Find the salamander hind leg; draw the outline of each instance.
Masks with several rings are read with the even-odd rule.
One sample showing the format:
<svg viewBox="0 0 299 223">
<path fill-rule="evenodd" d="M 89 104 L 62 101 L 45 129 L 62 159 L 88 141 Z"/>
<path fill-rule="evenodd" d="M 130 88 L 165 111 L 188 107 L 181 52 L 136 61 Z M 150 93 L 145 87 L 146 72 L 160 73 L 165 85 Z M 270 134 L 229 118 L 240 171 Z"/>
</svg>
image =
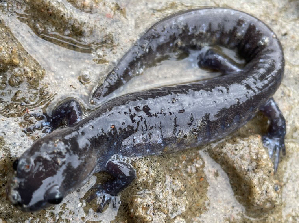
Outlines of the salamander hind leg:
<svg viewBox="0 0 299 223">
<path fill-rule="evenodd" d="M 105 171 L 110 174 L 113 178 L 113 179 L 106 182 L 104 184 L 100 184 L 95 186 L 96 190 L 96 192 L 90 196 L 87 200 L 87 202 L 89 202 L 93 199 L 97 197 L 101 199 L 97 212 L 102 212 L 107 208 L 109 204 L 112 200 L 114 196 L 116 196 L 123 190 L 135 179 L 136 175 L 134 168 L 131 165 L 121 161 L 115 160 L 109 160 L 106 165 L 106 169 Z"/>
<path fill-rule="evenodd" d="M 268 117 L 269 121 L 268 133 L 267 134 L 263 136 L 263 143 L 266 148 L 268 148 L 270 158 L 274 161 L 274 171 L 276 172 L 278 167 L 280 155 L 281 151 L 284 156 L 286 152 L 284 140 L 286 132 L 286 123 L 284 118 L 276 103 L 273 99 L 274 98 L 270 98 L 266 103 L 265 105 L 260 108 L 260 112 L 261 110 L 265 116 Z"/>
<path fill-rule="evenodd" d="M 233 73 L 238 73 L 242 71 L 242 66 L 243 65 L 239 64 L 223 52 L 221 50 L 212 48 L 207 50 L 202 50 L 198 57 L 198 66 L 203 69 L 215 70 L 220 72 L 225 75 Z"/>
</svg>

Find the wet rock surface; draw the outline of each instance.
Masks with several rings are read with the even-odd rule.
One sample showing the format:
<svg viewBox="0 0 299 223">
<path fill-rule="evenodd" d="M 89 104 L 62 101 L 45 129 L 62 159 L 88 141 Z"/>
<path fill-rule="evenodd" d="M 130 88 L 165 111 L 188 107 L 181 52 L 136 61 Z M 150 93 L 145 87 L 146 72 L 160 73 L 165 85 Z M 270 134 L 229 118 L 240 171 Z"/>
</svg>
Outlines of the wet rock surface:
<svg viewBox="0 0 299 223">
<path fill-rule="evenodd" d="M 217 144 L 217 146 L 208 149 L 209 155 L 218 163 L 219 163 L 230 179 L 230 183 L 237 199 L 244 207 L 247 215 L 256 218 L 260 217 L 277 206 L 281 205 L 281 189 L 277 180 L 273 172 L 273 166 L 266 150 L 264 149 L 259 135 L 254 135 L 245 139 L 235 138 L 228 140 L 224 143 Z"/>
<path fill-rule="evenodd" d="M 137 171 L 137 178 L 128 197 L 128 210 L 130 215 L 135 222 L 175 222 L 180 219 L 184 219 L 187 221 L 193 221 L 195 217 L 204 212 L 206 208 L 205 203 L 208 202 L 207 193 L 208 184 L 203 170 L 204 168 L 204 163 L 200 155 L 196 150 L 192 150 L 185 153 L 180 153 L 175 155 L 151 158 L 145 158 L 137 161 L 134 166 Z M 132 196 L 132 191 L 136 192 Z"/>
<path fill-rule="evenodd" d="M 297 1 L 227 1 L 223 0 L 218 2 L 185 0 L 177 1 L 100 1 L 96 0 L 28 1 L 0 1 L 0 165 L 0 221 L 9 222 L 62 222 L 69 221 L 86 222 L 90 221 L 115 222 L 297 222 L 299 218 L 298 168 L 299 150 L 299 72 L 298 61 L 299 5 Z M 12 206 L 6 199 L 6 190 L 13 160 L 25 151 L 33 143 L 32 139 L 43 135 L 37 131 L 31 135 L 27 135 L 22 132 L 25 126 L 35 121 L 31 119 L 26 120 L 27 111 L 47 110 L 49 100 L 58 101 L 67 94 L 76 95 L 88 106 L 87 96 L 141 34 L 157 21 L 175 12 L 203 6 L 227 7 L 241 10 L 258 17 L 272 28 L 280 40 L 284 49 L 286 63 L 284 81 L 274 97 L 287 120 L 286 148 L 288 153 L 281 161 L 277 173 L 273 174 L 273 165 L 261 142 L 261 136 L 265 131 L 266 120 L 259 116 L 232 136 L 201 148 L 196 148 L 176 154 L 171 154 L 158 157 L 147 157 L 131 161 L 137 171 L 137 179 L 117 199 L 117 206 L 110 205 L 104 213 L 95 213 L 96 207 L 86 203 L 85 195 L 96 181 L 94 177 L 83 187 L 66 197 L 63 203 L 52 208 L 36 213 L 23 213 Z M 168 72 L 166 68 L 163 73 L 153 76 L 152 80 L 159 79 Z M 141 86 L 132 84 L 128 88 L 133 90 Z M 29 34 L 34 37 L 28 44 Z M 41 48 L 44 44 L 47 48 Z"/>
<path fill-rule="evenodd" d="M 45 87 L 40 86 L 40 82 L 43 78 L 45 73 L 43 69 L 36 62 L 24 49 L 7 27 L 5 27 L 3 20 L 0 20 L 0 75 L 0 90 L 1 98 L 0 113 L 5 116 L 15 117 L 23 115 L 26 108 L 36 107 L 47 101 L 45 98 L 47 94 Z"/>
</svg>

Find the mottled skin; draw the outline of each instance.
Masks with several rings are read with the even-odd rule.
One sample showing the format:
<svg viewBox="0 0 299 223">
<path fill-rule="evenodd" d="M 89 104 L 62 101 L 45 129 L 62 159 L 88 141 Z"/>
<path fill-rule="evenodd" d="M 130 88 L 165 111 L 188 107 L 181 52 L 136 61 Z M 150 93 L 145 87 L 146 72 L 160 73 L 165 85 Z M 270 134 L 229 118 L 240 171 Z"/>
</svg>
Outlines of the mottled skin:
<svg viewBox="0 0 299 223">
<path fill-rule="evenodd" d="M 109 199 L 107 195 L 116 195 L 131 183 L 135 176 L 135 171 L 130 165 L 122 161 L 114 155 L 121 157 L 145 156 L 177 151 L 207 143 L 224 137 L 239 128 L 261 111 L 270 119 L 269 132 L 263 138 L 271 156 L 275 154 L 275 171 L 278 165 L 280 151 L 284 152 L 285 121 L 272 97 L 282 80 L 284 69 L 283 52 L 275 34 L 261 21 L 245 13 L 229 9 L 210 8 L 190 11 L 171 16 L 157 23 L 145 33 L 120 61 L 113 71 L 109 73 L 103 85 L 96 89 L 92 97 L 95 102 L 100 102 L 107 96 L 123 85 L 134 76 L 138 75 L 138 71 L 153 65 L 157 57 L 179 50 L 199 50 L 198 65 L 203 68 L 218 70 L 225 75 L 216 78 L 180 85 L 164 87 L 133 93 L 118 97 L 104 103 L 86 119 L 79 121 L 81 112 L 77 103 L 73 100 L 64 103 L 53 112 L 52 122 L 55 129 L 62 118 L 69 118 L 69 127 L 56 130 L 45 137 L 36 141 L 20 158 L 18 163 L 15 163 L 16 177 L 12 180 L 8 195 L 11 201 L 25 211 L 35 211 L 60 202 L 70 192 L 84 184 L 94 172 L 105 171 L 111 174 L 115 179 L 97 186 L 98 194 L 106 194 L 99 209 L 101 211 Z M 245 60 L 245 66 L 239 67 L 220 52 L 213 51 L 213 46 L 221 46 L 234 51 Z M 210 46 L 209 50 L 201 52 L 202 46 Z"/>
</svg>

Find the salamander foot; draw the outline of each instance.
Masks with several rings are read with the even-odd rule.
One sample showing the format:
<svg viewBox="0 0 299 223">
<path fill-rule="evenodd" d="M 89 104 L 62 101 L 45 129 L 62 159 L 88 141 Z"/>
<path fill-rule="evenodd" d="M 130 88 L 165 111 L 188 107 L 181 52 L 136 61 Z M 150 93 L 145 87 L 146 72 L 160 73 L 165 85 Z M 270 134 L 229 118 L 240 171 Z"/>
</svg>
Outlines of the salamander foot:
<svg viewBox="0 0 299 223">
<path fill-rule="evenodd" d="M 273 98 L 270 98 L 260 109 L 264 114 L 264 115 L 268 117 L 269 121 L 268 133 L 267 134 L 263 136 L 262 140 L 265 147 L 268 148 L 269 155 L 272 160 L 273 160 L 274 164 L 274 172 L 276 172 L 278 167 L 280 157 L 280 153 L 281 151 L 283 155 L 286 155 L 286 152 L 284 140 L 286 132 L 286 123 L 284 118 Z"/>
<path fill-rule="evenodd" d="M 282 155 L 286 155 L 286 151 L 284 142 L 284 138 L 275 138 L 268 135 L 264 135 L 262 138 L 263 144 L 268 150 L 269 156 L 272 160 L 274 163 L 274 172 L 276 172 L 278 167 L 281 151 L 282 153 Z"/>
<path fill-rule="evenodd" d="M 82 118 L 82 109 L 80 105 L 76 100 L 72 98 L 68 98 L 61 103 L 57 105 L 55 109 L 53 110 L 51 115 L 37 113 L 39 114 L 33 113 L 28 115 L 23 119 L 29 119 L 32 117 L 36 119 L 35 124 L 32 125 L 28 127 L 23 131 L 26 133 L 30 133 L 35 131 L 36 130 L 41 130 L 45 133 L 49 133 L 62 126 L 70 126 L 75 124 L 81 120 Z"/>
<path fill-rule="evenodd" d="M 114 179 L 110 180 L 103 184 L 96 185 L 94 188 L 96 188 L 96 193 L 92 194 L 87 200 L 87 202 L 89 202 L 95 198 L 99 196 L 101 201 L 97 210 L 98 212 L 102 212 L 106 210 L 112 200 L 113 206 L 116 207 L 116 196 L 124 189 L 135 179 L 136 175 L 134 168 L 129 164 L 121 161 L 115 160 L 109 160 L 106 165 L 106 172 L 108 172 Z"/>
</svg>

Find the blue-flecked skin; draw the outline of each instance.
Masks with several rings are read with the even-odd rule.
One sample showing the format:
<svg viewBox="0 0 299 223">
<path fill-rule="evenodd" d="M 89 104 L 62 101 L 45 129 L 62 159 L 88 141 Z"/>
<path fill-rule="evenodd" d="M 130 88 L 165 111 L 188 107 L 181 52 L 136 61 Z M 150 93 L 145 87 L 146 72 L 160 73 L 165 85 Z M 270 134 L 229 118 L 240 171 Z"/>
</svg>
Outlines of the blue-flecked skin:
<svg viewBox="0 0 299 223">
<path fill-rule="evenodd" d="M 189 11 L 171 16 L 157 23 L 146 32 L 125 55 L 113 71 L 109 73 L 103 85 L 96 90 L 92 97 L 94 101 L 99 101 L 123 85 L 141 70 L 152 65 L 156 57 L 165 54 L 172 52 L 179 48 L 190 49 L 199 49 L 203 46 L 221 46 L 237 52 L 239 56 L 245 60 L 245 66 L 237 72 L 229 72 L 225 75 L 212 79 L 174 86 L 164 87 L 129 94 L 115 98 L 101 105 L 95 112 L 85 119 L 72 126 L 57 130 L 43 138 L 38 140 L 20 157 L 16 175 L 9 189 L 9 199 L 26 211 L 35 211 L 46 207 L 54 203 L 59 203 L 65 195 L 84 184 L 94 172 L 106 171 L 106 165 L 113 155 L 117 155 L 129 157 L 136 156 L 144 156 L 177 151 L 204 144 L 224 137 L 239 128 L 252 118 L 276 91 L 281 82 L 284 71 L 284 60 L 281 46 L 275 34 L 261 21 L 245 13 L 230 9 L 212 8 Z M 284 137 L 284 133 L 276 137 Z"/>
</svg>

